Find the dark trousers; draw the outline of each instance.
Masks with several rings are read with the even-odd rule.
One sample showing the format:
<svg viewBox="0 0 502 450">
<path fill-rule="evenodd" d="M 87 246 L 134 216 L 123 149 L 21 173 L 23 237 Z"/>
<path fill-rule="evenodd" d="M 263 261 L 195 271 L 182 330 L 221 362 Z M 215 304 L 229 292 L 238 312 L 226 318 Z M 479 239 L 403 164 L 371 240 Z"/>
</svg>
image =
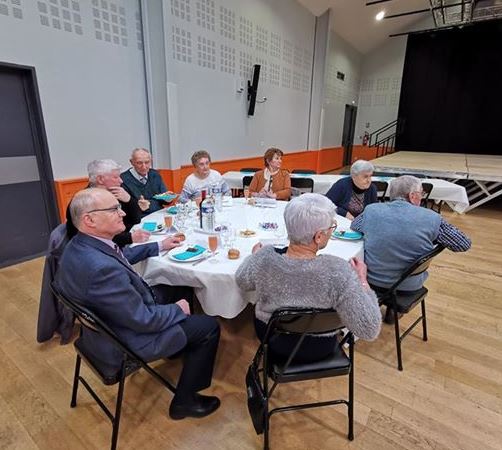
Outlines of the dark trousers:
<svg viewBox="0 0 502 450">
<path fill-rule="evenodd" d="M 292 362 L 303 363 L 318 361 L 323 359 L 332 354 L 338 342 L 337 336 L 321 337 L 309 336 L 307 335 L 304 339 Z M 283 334 L 272 337 L 269 343 L 270 351 L 275 355 L 284 359 L 288 358 L 298 342 L 300 335 L 289 335 Z M 267 329 L 267 324 L 255 318 L 254 322 L 257 336 L 262 343 Z"/>
<path fill-rule="evenodd" d="M 193 398 L 195 393 L 210 386 L 211 382 L 215 358 L 220 336 L 220 328 L 217 320 L 213 317 L 202 314 L 188 316 L 185 320 L 179 323 L 187 338 L 187 344 L 179 354 L 183 359 L 183 368 L 177 384 L 176 395 L 177 401 L 188 401 Z M 163 304 L 174 303 L 181 299 L 186 299 L 191 306 L 193 295 L 193 288 L 184 286 L 157 285 L 152 287 L 157 302 Z"/>
<path fill-rule="evenodd" d="M 183 368 L 180 376 L 178 382 L 175 396 L 177 400 L 182 401 L 190 400 L 196 392 L 205 389 L 210 386 L 211 382 L 215 358 L 220 336 L 220 328 L 218 322 L 214 317 L 203 315 L 191 315 L 185 320 L 179 323 L 187 338 L 187 344 L 183 349 L 181 353 L 183 358 Z"/>
</svg>

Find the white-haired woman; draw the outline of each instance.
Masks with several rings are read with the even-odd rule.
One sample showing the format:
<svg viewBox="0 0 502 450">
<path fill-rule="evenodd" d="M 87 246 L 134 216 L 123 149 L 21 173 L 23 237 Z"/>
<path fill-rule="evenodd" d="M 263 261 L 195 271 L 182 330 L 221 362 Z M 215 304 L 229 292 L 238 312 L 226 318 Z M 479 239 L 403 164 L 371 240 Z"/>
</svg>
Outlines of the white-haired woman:
<svg viewBox="0 0 502 450">
<path fill-rule="evenodd" d="M 366 266 L 362 261 L 355 259 L 348 262 L 336 256 L 323 254 L 318 256 L 316 252 L 326 246 L 333 230 L 336 226 L 334 205 L 325 197 L 319 194 L 305 194 L 294 199 L 286 206 L 284 217 L 290 243 L 285 254 L 278 254 L 271 245 L 263 247 L 258 243 L 253 249 L 253 254 L 246 258 L 236 272 L 236 282 L 242 290 L 256 290 L 255 325 L 257 336 L 263 339 L 268 321 L 275 310 L 282 307 L 300 307 L 331 308 L 336 309 L 346 326 L 362 339 L 371 340 L 378 336 L 381 323 L 381 316 L 376 296 L 366 281 Z M 322 359 L 332 352 L 336 341 L 336 336 L 307 336 L 297 355 L 296 360 L 305 362 Z M 272 351 L 282 356 L 287 356 L 296 343 L 296 337 L 288 336 L 280 336 L 271 347 Z"/>
<path fill-rule="evenodd" d="M 352 164 L 350 171 L 350 177 L 343 178 L 337 181 L 330 189 L 326 195 L 337 207 L 337 214 L 345 217 L 351 220 L 358 216 L 368 204 L 377 202 L 377 190 L 371 179 L 374 171 L 374 167 L 372 163 L 364 160 L 359 160 Z"/>
</svg>

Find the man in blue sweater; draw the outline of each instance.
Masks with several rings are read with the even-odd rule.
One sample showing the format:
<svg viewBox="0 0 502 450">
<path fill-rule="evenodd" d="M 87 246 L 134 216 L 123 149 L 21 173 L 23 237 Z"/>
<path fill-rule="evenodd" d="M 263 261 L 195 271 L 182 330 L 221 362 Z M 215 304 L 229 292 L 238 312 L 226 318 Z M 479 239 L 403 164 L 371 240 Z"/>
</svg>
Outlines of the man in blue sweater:
<svg viewBox="0 0 502 450">
<path fill-rule="evenodd" d="M 460 252 L 467 251 L 471 245 L 470 239 L 458 229 L 444 220 L 438 213 L 420 206 L 423 193 L 421 181 L 416 177 L 405 175 L 392 180 L 389 189 L 390 202 L 368 204 L 363 212 L 352 221 L 351 228 L 364 234 L 364 243 L 365 261 L 368 271 L 367 280 L 374 288 L 389 288 L 399 277 L 405 269 L 420 257 L 432 250 L 435 244 L 440 244 L 454 252 Z M 420 290 L 428 275 L 425 273 L 408 278 L 399 286 L 399 290 L 406 291 Z"/>
<path fill-rule="evenodd" d="M 137 148 L 133 150 L 130 160 L 132 167 L 121 174 L 125 190 L 133 197 L 138 200 L 143 216 L 147 215 L 163 208 L 164 202 L 153 198 L 153 196 L 168 191 L 160 175 L 156 170 L 151 168 L 152 164 L 152 158 L 150 152 L 143 148 Z"/>
</svg>

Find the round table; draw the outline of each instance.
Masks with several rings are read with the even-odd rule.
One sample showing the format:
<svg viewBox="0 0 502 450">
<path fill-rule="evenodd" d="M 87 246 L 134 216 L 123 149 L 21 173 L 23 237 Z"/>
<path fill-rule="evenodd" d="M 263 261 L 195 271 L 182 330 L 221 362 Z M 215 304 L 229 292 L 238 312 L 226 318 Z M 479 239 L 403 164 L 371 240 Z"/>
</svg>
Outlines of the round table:
<svg viewBox="0 0 502 450">
<path fill-rule="evenodd" d="M 231 201 L 231 206 L 224 206 L 220 212 L 216 211 L 216 223 L 229 222 L 236 232 L 233 247 L 240 249 L 240 258 L 236 260 L 228 259 L 226 250 L 219 244 L 218 255 L 194 266 L 192 262 L 173 262 L 166 254 L 150 258 L 136 265 L 136 269 L 150 285 L 163 284 L 192 286 L 205 313 L 230 318 L 236 317 L 249 303 L 255 303 L 255 293 L 240 290 L 235 281 L 235 272 L 245 257 L 251 254 L 252 247 L 259 241 L 265 245 L 274 243 L 287 245 L 283 214 L 287 202 L 277 201 L 274 207 L 258 207 L 245 204 L 244 199 L 236 198 Z M 346 260 L 356 257 L 363 258 L 363 241 L 344 241 L 336 239 L 330 241 L 325 249 L 318 252 L 336 255 Z M 187 243 L 207 246 L 208 234 L 199 231 L 195 230 L 187 234 Z M 155 212 L 144 218 L 142 222 L 151 222 L 164 223 L 165 210 Z M 278 224 L 280 232 L 263 230 L 258 225 L 263 222 L 274 222 Z M 349 229 L 350 221 L 337 215 L 338 229 Z M 251 229 L 256 231 L 256 236 L 245 238 L 239 236 L 238 230 Z M 153 234 L 149 242 L 162 240 L 166 235 Z M 281 231 L 283 236 L 279 237 Z"/>
</svg>

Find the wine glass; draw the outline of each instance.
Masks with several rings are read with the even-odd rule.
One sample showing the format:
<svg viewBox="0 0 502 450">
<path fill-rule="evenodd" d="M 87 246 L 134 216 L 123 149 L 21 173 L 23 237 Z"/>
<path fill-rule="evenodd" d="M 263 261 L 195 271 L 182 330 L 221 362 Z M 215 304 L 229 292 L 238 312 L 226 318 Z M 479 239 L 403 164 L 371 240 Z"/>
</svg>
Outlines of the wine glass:
<svg viewBox="0 0 502 450">
<path fill-rule="evenodd" d="M 220 226 L 221 230 L 220 234 L 222 238 L 223 242 L 223 247 L 226 249 L 230 248 L 229 242 L 232 235 L 233 234 L 233 230 L 229 222 L 222 222 Z"/>
<path fill-rule="evenodd" d="M 244 193 L 244 195 L 246 203 L 247 203 L 248 199 L 249 199 L 250 193 L 249 186 L 245 186 L 243 191 Z"/>
<path fill-rule="evenodd" d="M 208 238 L 208 247 L 211 252 L 211 257 L 210 255 L 211 261 L 209 262 L 213 263 L 216 263 L 215 256 L 214 258 L 218 245 L 218 236 L 216 235 L 209 235 Z"/>
</svg>

